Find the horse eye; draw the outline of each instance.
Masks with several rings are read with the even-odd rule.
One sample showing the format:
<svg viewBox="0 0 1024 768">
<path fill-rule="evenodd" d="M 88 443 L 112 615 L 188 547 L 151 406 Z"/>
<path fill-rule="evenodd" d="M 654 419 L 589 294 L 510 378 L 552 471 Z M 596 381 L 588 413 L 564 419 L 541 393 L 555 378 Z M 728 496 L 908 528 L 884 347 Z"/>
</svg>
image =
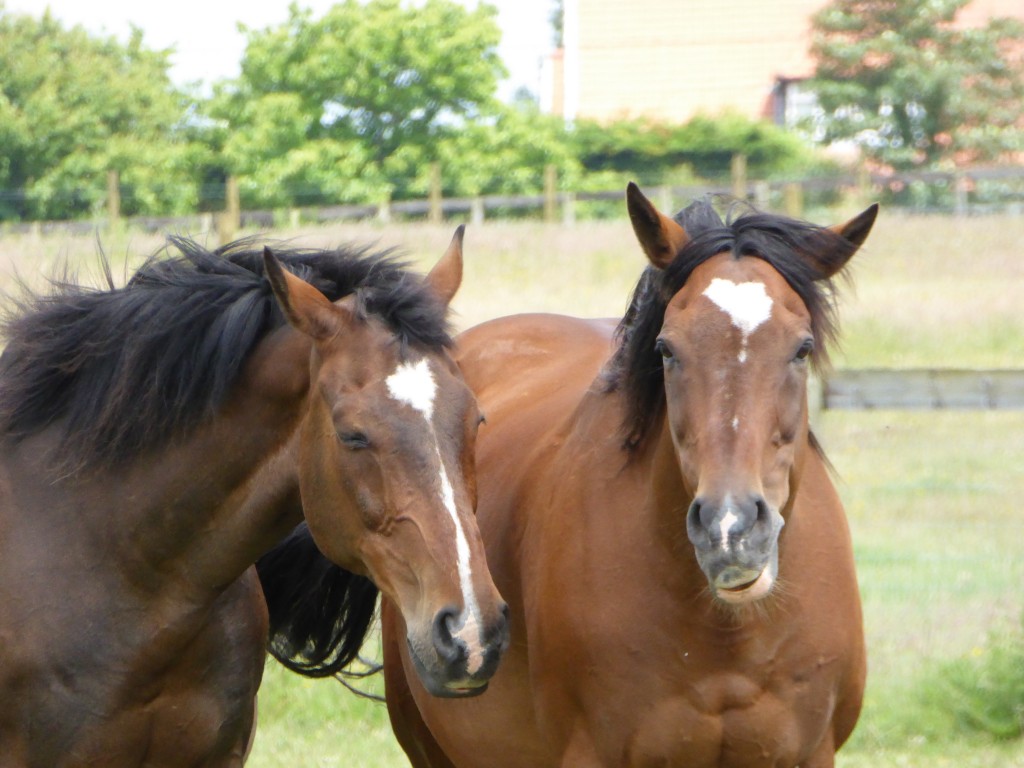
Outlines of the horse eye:
<svg viewBox="0 0 1024 768">
<path fill-rule="evenodd" d="M 370 442 L 368 438 L 364 433 L 358 432 L 345 432 L 339 434 L 339 438 L 343 445 L 352 450 L 362 450 L 370 447 Z"/>
<path fill-rule="evenodd" d="M 814 345 L 813 340 L 807 338 L 803 343 L 798 350 L 795 357 L 796 360 L 801 361 L 805 360 L 810 356 L 813 351 Z"/>
<path fill-rule="evenodd" d="M 672 351 L 668 345 L 663 339 L 660 338 L 656 340 L 655 349 L 661 356 L 666 361 L 674 359 L 674 356 Z"/>
</svg>

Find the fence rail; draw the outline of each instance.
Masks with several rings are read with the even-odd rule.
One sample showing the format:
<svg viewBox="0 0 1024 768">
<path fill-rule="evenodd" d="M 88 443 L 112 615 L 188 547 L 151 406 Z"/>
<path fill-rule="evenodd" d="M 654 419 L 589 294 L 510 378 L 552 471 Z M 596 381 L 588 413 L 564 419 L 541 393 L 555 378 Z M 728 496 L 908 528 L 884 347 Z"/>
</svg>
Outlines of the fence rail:
<svg viewBox="0 0 1024 768">
<path fill-rule="evenodd" d="M 950 369 L 861 369 L 833 371 L 820 385 L 820 405 L 821 409 L 844 410 L 887 409 L 908 410 L 967 409 L 1000 410 L 1024 410 L 1024 370 L 1002 369 L 978 370 Z"/>
</svg>

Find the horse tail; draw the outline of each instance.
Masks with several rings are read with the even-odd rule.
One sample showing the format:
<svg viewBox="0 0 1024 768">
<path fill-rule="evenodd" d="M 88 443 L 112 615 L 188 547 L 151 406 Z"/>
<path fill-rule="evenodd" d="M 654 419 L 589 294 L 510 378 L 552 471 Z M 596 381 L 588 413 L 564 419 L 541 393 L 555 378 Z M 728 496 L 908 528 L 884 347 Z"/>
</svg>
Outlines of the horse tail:
<svg viewBox="0 0 1024 768">
<path fill-rule="evenodd" d="M 301 523 L 282 541 L 258 560 L 256 566 L 268 608 L 270 634 L 267 650 L 289 670 L 308 677 L 319 678 L 335 675 L 356 659 L 374 618 L 378 589 L 369 579 L 349 572 L 329 561 L 317 548 L 305 523 Z"/>
</svg>

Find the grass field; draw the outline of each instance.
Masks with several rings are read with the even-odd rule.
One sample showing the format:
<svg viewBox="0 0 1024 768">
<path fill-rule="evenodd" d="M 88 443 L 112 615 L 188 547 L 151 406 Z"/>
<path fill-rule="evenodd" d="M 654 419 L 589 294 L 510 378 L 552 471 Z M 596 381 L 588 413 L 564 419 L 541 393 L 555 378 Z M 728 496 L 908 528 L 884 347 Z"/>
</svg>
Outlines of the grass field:
<svg viewBox="0 0 1024 768">
<path fill-rule="evenodd" d="M 876 766 L 1018 766 L 1024 768 L 1024 744 L 953 734 L 941 711 L 923 705 L 920 685 L 935 664 L 948 658 L 983 656 L 990 628 L 1018 620 L 1024 607 L 1024 515 L 1016 506 L 1024 495 L 1024 412 L 823 412 L 816 417 L 816 429 L 835 466 L 853 531 L 864 603 L 870 662 L 868 697 L 857 732 L 838 762 L 844 768 Z M 853 262 L 854 287 L 840 300 L 843 347 L 832 355 L 836 366 L 1024 367 L 1024 218 L 952 219 L 890 216 L 883 213 L 865 249 Z M 580 223 L 574 228 L 525 223 L 491 223 L 468 230 L 465 243 L 466 275 L 455 305 L 460 328 L 503 313 L 539 310 L 591 316 L 620 314 L 644 262 L 625 218 L 615 222 Z M 361 700 L 332 681 L 309 682 L 287 674 L 271 662 L 261 696 L 260 727 L 251 766 L 341 766 L 388 768 L 408 765 L 392 739 L 384 706 Z M 306 245 L 331 245 L 352 240 L 404 248 L 424 270 L 444 251 L 453 227 L 361 225 L 274 233 Z M 62 252 L 78 263 L 96 250 L 92 239 L 52 238 L 34 241 L 27 238 L 0 238 L 0 260 L 31 279 Z M 158 237 L 123 236 L 103 239 L 115 262 L 126 253 L 146 254 L 160 244 Z"/>
</svg>

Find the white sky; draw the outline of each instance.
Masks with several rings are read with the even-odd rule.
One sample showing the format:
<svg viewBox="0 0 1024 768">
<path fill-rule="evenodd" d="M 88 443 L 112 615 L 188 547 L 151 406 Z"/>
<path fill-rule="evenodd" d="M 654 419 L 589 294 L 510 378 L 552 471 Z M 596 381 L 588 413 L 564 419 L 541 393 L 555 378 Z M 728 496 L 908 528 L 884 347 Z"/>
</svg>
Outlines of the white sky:
<svg viewBox="0 0 1024 768">
<path fill-rule="evenodd" d="M 8 11 L 40 16 L 48 7 L 54 16 L 69 26 L 80 24 L 94 32 L 105 32 L 126 41 L 131 23 L 143 29 L 146 46 L 154 49 L 175 48 L 171 77 L 180 84 L 199 80 L 207 83 L 238 74 L 245 39 L 237 30 L 238 21 L 256 30 L 281 23 L 287 19 L 289 0 L 251 0 L 247 4 L 220 0 L 0 0 Z M 508 98 L 519 86 L 525 86 L 535 93 L 539 92 L 539 68 L 541 59 L 550 51 L 552 35 L 549 18 L 552 0 L 490 0 L 499 10 L 499 23 L 503 34 L 499 52 L 510 75 L 499 91 L 501 98 Z M 319 17 L 337 0 L 297 0 L 298 6 L 312 9 L 315 17 Z M 468 7 L 476 6 L 476 0 L 458 0 Z"/>
</svg>

